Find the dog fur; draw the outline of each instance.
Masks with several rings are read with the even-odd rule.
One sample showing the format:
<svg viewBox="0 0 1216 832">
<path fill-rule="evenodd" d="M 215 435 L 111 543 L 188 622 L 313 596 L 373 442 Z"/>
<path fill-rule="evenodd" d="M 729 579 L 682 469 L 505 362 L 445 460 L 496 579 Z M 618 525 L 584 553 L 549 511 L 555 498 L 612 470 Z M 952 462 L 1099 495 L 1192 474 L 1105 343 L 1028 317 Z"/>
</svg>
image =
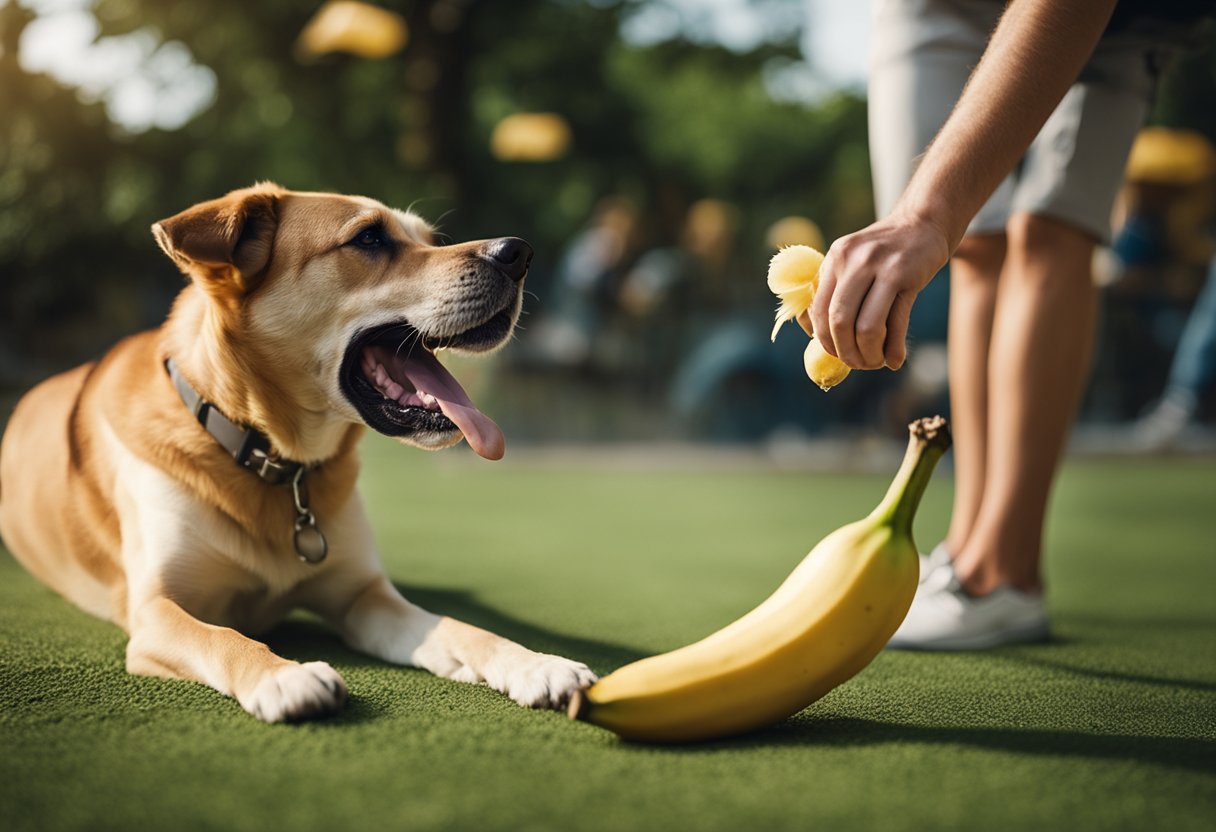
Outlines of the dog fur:
<svg viewBox="0 0 1216 832">
<path fill-rule="evenodd" d="M 526 706 L 558 707 L 595 677 L 585 665 L 533 651 L 473 626 L 423 610 L 400 595 L 383 571 L 356 486 L 358 441 L 367 417 L 341 388 L 342 362 L 359 331 L 407 320 L 422 342 L 442 343 L 476 327 L 495 313 L 517 319 L 522 295 L 522 274 L 506 275 L 492 256 L 494 240 L 434 247 L 429 226 L 418 217 L 361 197 L 294 192 L 264 183 L 199 205 L 152 226 L 157 242 L 190 279 L 162 327 L 124 339 L 101 359 L 44 381 L 18 402 L 0 447 L 0 532 L 12 553 L 34 575 L 80 607 L 127 630 L 126 666 L 130 673 L 195 680 L 235 698 L 248 712 L 269 723 L 318 716 L 339 710 L 348 693 L 342 677 L 325 662 L 300 663 L 278 656 L 255 638 L 295 608 L 309 609 L 327 620 L 353 648 L 397 664 L 420 667 L 446 678 L 488 685 Z M 315 466 L 306 476 L 311 506 L 329 543 L 329 556 L 318 565 L 301 562 L 293 547 L 295 511 L 291 486 L 271 485 L 239 466 L 186 408 L 164 368 L 170 357 L 193 387 L 232 421 L 260 429 L 282 457 Z M 434 450 L 454 444 L 463 433 L 452 423 L 424 412 L 427 427 L 400 432 L 400 441 Z M 501 455 L 501 447 L 483 439 L 476 447 L 485 456 Z M 379 229 L 385 247 L 363 246 L 374 238 L 368 229 Z M 470 352 L 496 348 L 499 342 L 468 344 Z"/>
</svg>

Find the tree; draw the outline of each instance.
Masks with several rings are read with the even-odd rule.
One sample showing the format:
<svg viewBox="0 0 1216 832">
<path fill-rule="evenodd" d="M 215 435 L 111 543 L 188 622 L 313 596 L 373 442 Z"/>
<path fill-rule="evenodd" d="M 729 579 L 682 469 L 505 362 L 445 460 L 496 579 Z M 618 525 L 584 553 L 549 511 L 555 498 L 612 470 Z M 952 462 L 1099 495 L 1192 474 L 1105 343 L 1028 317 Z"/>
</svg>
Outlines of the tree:
<svg viewBox="0 0 1216 832">
<path fill-rule="evenodd" d="M 442 225 L 455 239 L 510 234 L 530 238 L 538 251 L 535 286 L 601 194 L 626 192 L 652 205 L 660 191 L 678 192 L 685 201 L 708 195 L 734 201 L 747 221 L 744 237 L 761 258 L 762 228 L 781 214 L 814 212 L 831 235 L 861 224 L 870 212 L 862 102 L 845 96 L 814 108 L 771 100 L 761 79 L 768 62 L 796 54 L 792 42 L 763 45 L 745 53 L 679 40 L 640 49 L 620 41 L 625 3 L 575 3 L 562 0 L 383 2 L 406 16 L 411 38 L 402 54 L 376 62 L 337 54 L 304 64 L 292 53 L 296 37 L 314 9 L 293 0 L 213 0 L 204 4 L 170 4 L 141 0 L 99 0 L 94 10 L 104 37 L 149 28 L 160 40 L 186 43 L 195 60 L 215 72 L 216 96 L 211 105 L 181 129 L 128 133 L 108 120 L 101 104 L 86 103 L 48 77 L 24 73 L 17 60 L 18 37 L 32 15 L 14 2 L 0 8 L 0 127 L 4 140 L 0 149 L 0 351 L 12 366 L 31 367 L 23 358 L 36 355 L 49 366 L 64 366 L 97 353 L 119 334 L 160 320 L 181 279 L 156 249 L 147 230 L 151 223 L 202 199 L 266 178 L 293 188 L 365 193 L 436 219 L 451 210 Z M 499 163 L 488 152 L 489 133 L 502 116 L 531 109 L 557 111 L 570 122 L 575 142 L 567 156 L 546 164 Z M 676 230 L 656 221 L 652 242 L 668 242 Z"/>
</svg>

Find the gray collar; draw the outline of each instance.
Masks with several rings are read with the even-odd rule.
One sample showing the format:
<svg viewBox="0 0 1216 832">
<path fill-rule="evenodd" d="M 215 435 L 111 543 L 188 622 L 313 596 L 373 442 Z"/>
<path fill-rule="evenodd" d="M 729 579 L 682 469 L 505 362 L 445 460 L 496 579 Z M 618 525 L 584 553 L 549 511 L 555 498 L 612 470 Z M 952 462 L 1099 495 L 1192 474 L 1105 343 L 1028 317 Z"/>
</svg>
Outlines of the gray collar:
<svg viewBox="0 0 1216 832">
<path fill-rule="evenodd" d="M 240 466 L 254 473 L 265 482 L 272 485 L 291 485 L 295 511 L 293 543 L 298 556 L 304 562 L 315 565 L 326 559 L 328 550 L 327 541 L 317 524 L 315 515 L 309 507 L 308 494 L 303 481 L 304 476 L 313 466 L 279 457 L 272 449 L 269 438 L 256 429 L 239 425 L 226 417 L 211 403 L 202 398 L 183 376 L 173 359 L 167 358 L 165 366 L 180 397 L 206 431 L 212 435 Z"/>
<path fill-rule="evenodd" d="M 167 358 L 165 364 L 171 379 L 181 398 L 200 424 L 223 446 L 239 465 L 253 472 L 267 483 L 274 485 L 291 483 L 299 473 L 310 467 L 302 463 L 282 458 L 272 450 L 269 438 L 258 430 L 237 424 L 228 418 L 212 403 L 202 398 L 183 376 L 172 358 Z"/>
</svg>

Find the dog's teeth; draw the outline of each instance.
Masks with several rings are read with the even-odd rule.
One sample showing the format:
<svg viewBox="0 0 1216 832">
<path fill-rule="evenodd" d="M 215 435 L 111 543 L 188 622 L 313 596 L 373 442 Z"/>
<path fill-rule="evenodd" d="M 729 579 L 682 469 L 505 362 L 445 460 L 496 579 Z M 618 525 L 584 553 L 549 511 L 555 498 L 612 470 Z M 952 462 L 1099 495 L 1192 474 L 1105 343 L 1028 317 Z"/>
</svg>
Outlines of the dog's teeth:
<svg viewBox="0 0 1216 832">
<path fill-rule="evenodd" d="M 383 364 L 368 358 L 365 363 L 365 372 L 385 398 L 399 403 L 404 406 L 423 407 L 438 409 L 438 402 L 431 394 L 407 388 L 392 378 Z"/>
</svg>

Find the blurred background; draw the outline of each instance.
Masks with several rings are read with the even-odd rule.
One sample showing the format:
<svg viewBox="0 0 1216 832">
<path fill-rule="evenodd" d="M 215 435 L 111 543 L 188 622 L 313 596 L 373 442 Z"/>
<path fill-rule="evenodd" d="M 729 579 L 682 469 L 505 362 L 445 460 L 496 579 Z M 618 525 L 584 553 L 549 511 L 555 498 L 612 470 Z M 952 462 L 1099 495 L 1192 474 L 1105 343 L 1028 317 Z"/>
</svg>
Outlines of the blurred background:
<svg viewBox="0 0 1216 832">
<path fill-rule="evenodd" d="M 202 200 L 267 178 L 290 188 L 365 194 L 427 216 L 452 241 L 515 234 L 537 249 L 519 338 L 490 361 L 462 363 L 458 372 L 515 443 L 703 441 L 787 448 L 845 436 L 900 436 L 909 417 L 947 408 L 944 346 L 948 274 L 934 281 L 914 309 L 911 362 L 902 373 L 859 373 L 824 395 L 801 372 L 804 336 L 793 326 L 768 343 L 775 300 L 764 285 L 767 260 L 781 244 L 819 246 L 872 221 L 864 89 L 869 4 L 852 0 L 384 0 L 377 2 L 78 0 L 0 0 L 0 389 L 5 419 L 18 393 L 49 374 L 97 356 L 119 336 L 160 322 L 183 279 L 152 242 L 149 224 Z M 1148 131 L 1138 141 L 1120 202 L 1117 239 L 1094 266 L 1103 290 L 1103 325 L 1081 433 L 1124 448 L 1157 449 L 1210 434 L 1215 309 L 1196 309 L 1212 261 L 1216 181 L 1216 54 L 1209 32 L 1167 72 Z M 1170 369 L 1186 338 L 1199 347 L 1185 374 Z"/>
</svg>

